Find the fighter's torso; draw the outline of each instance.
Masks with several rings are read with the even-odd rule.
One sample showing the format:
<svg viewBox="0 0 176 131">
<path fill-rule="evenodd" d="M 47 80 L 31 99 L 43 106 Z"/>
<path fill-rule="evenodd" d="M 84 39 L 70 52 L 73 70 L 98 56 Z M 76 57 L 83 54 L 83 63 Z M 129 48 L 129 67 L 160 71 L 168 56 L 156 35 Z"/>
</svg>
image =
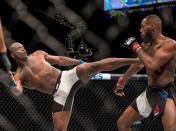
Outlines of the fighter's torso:
<svg viewBox="0 0 176 131">
<path fill-rule="evenodd" d="M 152 71 L 147 71 L 148 81 L 148 85 L 161 85 L 161 86 L 174 81 L 174 77 L 173 77 L 175 73 L 176 61 L 176 57 L 171 58 L 166 64 L 165 64 L 160 68 L 158 70 L 151 72 Z M 162 48 L 164 48 L 164 44 L 160 43 L 159 43 L 154 46 L 149 46 L 150 50 L 151 51 L 147 52 L 150 56 L 154 57 L 156 55 L 157 51 L 161 49 Z M 176 43 L 173 43 L 172 41 L 169 43 L 167 44 L 173 44 L 173 49 Z"/>
<path fill-rule="evenodd" d="M 23 86 L 27 87 L 26 88 L 39 90 L 40 91 L 44 93 L 51 94 L 53 93 L 58 76 L 59 76 L 60 70 L 57 69 L 50 65 L 45 59 L 43 54 L 39 52 L 36 52 L 32 54 L 28 57 L 27 63 L 24 67 L 19 69 L 18 73 Z"/>
</svg>

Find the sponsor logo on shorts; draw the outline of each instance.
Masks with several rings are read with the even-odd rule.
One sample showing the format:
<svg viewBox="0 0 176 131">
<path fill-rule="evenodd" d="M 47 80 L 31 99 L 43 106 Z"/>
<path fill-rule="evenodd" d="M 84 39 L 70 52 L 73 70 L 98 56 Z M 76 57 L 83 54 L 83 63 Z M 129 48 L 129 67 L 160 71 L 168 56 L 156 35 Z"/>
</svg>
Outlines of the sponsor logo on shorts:
<svg viewBox="0 0 176 131">
<path fill-rule="evenodd" d="M 156 116 L 160 114 L 160 109 L 158 105 L 157 104 L 153 110 L 154 117 L 155 116 Z"/>
</svg>

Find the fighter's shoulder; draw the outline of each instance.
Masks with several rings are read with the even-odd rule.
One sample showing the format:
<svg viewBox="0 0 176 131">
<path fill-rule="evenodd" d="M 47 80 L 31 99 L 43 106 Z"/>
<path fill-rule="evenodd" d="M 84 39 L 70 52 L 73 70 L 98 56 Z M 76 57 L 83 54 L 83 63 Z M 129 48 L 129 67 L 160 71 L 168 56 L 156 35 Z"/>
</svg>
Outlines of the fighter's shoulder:
<svg viewBox="0 0 176 131">
<path fill-rule="evenodd" d="M 173 54 L 171 53 L 175 54 L 176 52 L 176 41 L 172 39 L 167 39 L 169 40 L 165 40 L 163 46 L 161 47 L 164 47 L 160 49 L 162 50 L 163 49 L 165 51 L 170 53 L 168 54 Z"/>
<path fill-rule="evenodd" d="M 165 47 L 176 49 L 176 41 L 170 38 L 168 38 L 168 39 L 164 41 L 165 45 Z"/>
<path fill-rule="evenodd" d="M 38 50 L 34 52 L 33 51 L 32 55 L 47 55 L 48 53 L 42 50 Z"/>
</svg>

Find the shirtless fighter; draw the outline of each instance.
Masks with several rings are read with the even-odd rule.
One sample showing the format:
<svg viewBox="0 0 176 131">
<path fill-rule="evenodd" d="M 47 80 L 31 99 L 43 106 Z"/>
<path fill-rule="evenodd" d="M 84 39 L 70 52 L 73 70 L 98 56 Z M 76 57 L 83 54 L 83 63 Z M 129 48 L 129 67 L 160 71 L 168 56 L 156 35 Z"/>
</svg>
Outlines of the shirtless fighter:
<svg viewBox="0 0 176 131">
<path fill-rule="evenodd" d="M 90 63 L 80 64 L 80 60 L 72 59 L 67 57 L 61 56 L 54 56 L 50 55 L 43 51 L 39 50 L 29 55 L 28 56 L 23 44 L 17 43 L 13 43 L 9 49 L 12 57 L 18 65 L 15 76 L 15 81 L 17 86 L 16 89 L 12 91 L 14 94 L 19 95 L 23 92 L 23 87 L 31 89 L 35 89 L 41 92 L 48 94 L 53 95 L 54 99 L 53 107 L 52 108 L 54 128 L 58 131 L 66 131 L 67 127 L 71 114 L 71 106 L 67 106 L 67 99 L 74 84 L 75 84 L 79 81 L 85 83 L 89 81 L 91 77 L 98 73 L 102 71 L 110 71 L 121 67 L 127 65 L 140 62 L 139 59 L 125 58 L 109 58 L 105 59 L 95 62 Z M 52 66 L 52 65 L 69 66 L 73 65 L 77 65 L 73 69 L 66 71 L 62 71 Z"/>
<path fill-rule="evenodd" d="M 176 88 L 174 82 L 174 78 L 176 63 L 176 41 L 167 37 L 162 34 L 162 22 L 160 18 L 156 15 L 148 15 L 142 20 L 141 25 L 140 33 L 142 38 L 145 43 L 150 43 L 152 53 L 149 54 L 145 53 L 134 37 L 129 38 L 124 44 L 124 45 L 135 52 L 143 63 L 146 69 L 148 78 L 148 87 L 142 94 L 137 97 L 134 101 L 124 112 L 117 122 L 118 128 L 121 131 L 131 131 L 130 126 L 134 123 L 132 122 L 148 117 L 152 113 L 156 117 L 161 116 L 162 123 L 165 131 L 176 131 Z M 118 95 L 118 87 L 116 91 Z M 121 94 L 119 95 L 123 95 L 122 91 Z"/>
</svg>

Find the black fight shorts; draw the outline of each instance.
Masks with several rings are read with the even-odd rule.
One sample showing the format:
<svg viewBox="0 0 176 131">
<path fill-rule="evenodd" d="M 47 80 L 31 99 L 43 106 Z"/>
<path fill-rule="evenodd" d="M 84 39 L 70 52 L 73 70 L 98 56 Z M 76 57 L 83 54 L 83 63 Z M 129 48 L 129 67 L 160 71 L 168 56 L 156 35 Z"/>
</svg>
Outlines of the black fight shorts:
<svg viewBox="0 0 176 131">
<path fill-rule="evenodd" d="M 164 111 L 164 106 L 165 108 L 166 101 L 168 98 L 172 98 L 176 105 L 176 88 L 174 83 L 172 82 L 162 86 L 150 86 L 143 92 L 133 101 L 131 105 L 141 116 L 146 117 L 147 117 L 152 114 L 157 117 L 162 115 Z"/>
</svg>

